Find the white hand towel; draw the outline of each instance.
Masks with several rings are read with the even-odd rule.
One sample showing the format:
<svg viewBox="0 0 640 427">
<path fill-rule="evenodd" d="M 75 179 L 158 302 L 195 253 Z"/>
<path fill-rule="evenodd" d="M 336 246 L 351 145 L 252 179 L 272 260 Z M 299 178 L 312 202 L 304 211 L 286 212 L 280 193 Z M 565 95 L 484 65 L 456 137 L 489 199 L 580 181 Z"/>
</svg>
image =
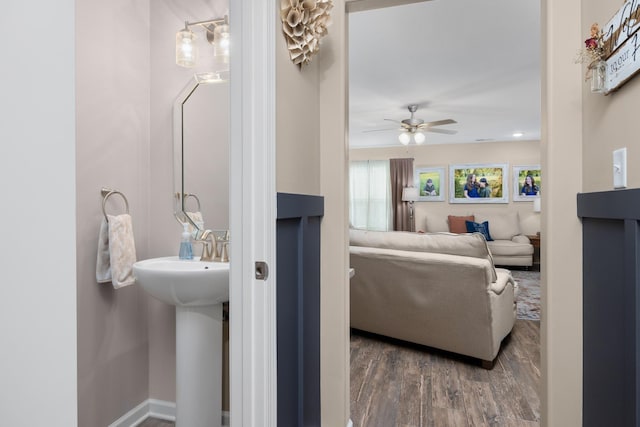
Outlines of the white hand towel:
<svg viewBox="0 0 640 427">
<path fill-rule="evenodd" d="M 136 261 L 136 252 L 131 217 L 128 213 L 115 216 L 108 215 L 109 235 L 109 243 L 110 261 L 113 287 L 117 289 L 135 283 L 135 278 L 133 274 L 133 265 Z"/>
<path fill-rule="evenodd" d="M 106 218 L 103 217 L 101 224 L 99 233 L 96 268 L 96 279 L 98 283 L 102 283 L 111 282 L 110 256 L 109 251 L 109 227 Z"/>
</svg>

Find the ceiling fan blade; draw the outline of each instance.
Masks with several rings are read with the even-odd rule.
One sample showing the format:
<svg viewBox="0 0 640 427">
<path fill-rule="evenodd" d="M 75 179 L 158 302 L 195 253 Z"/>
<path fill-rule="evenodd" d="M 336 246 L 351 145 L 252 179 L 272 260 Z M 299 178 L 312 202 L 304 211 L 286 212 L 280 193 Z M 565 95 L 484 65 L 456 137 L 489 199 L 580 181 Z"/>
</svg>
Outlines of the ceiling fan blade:
<svg viewBox="0 0 640 427">
<path fill-rule="evenodd" d="M 458 122 L 452 119 L 445 119 L 441 120 L 434 121 L 428 122 L 426 122 L 419 126 L 423 127 L 440 126 L 440 125 L 453 124 L 457 123 Z"/>
<path fill-rule="evenodd" d="M 386 118 L 382 120 L 389 121 L 402 125 L 402 122 L 397 120 L 392 119 L 388 119 Z"/>
<path fill-rule="evenodd" d="M 394 130 L 396 131 L 400 129 L 393 127 L 395 128 L 374 129 L 368 130 L 364 130 L 361 132 L 366 133 L 371 132 L 388 131 Z"/>
<path fill-rule="evenodd" d="M 427 128 L 423 131 L 435 133 L 446 134 L 452 135 L 457 133 L 457 131 L 455 130 L 444 129 L 434 128 Z"/>
</svg>

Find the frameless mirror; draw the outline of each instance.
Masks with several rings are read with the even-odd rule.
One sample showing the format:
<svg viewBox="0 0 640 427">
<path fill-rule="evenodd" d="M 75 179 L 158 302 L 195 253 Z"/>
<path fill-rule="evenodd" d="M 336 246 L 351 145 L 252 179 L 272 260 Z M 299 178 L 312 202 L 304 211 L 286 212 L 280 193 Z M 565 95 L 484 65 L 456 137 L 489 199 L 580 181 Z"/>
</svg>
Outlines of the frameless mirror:
<svg viewBox="0 0 640 427">
<path fill-rule="evenodd" d="M 199 76 L 188 84 L 178 97 L 174 105 L 174 210 L 176 218 L 182 223 L 188 222 L 197 232 L 205 229 L 218 230 L 229 230 L 229 82 L 219 79 L 203 79 Z"/>
</svg>

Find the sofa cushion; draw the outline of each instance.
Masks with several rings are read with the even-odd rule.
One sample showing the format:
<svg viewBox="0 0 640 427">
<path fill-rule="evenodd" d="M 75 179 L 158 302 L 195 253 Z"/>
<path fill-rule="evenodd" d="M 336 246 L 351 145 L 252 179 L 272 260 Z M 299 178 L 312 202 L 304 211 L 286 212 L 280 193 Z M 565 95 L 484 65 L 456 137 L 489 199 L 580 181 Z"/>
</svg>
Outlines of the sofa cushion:
<svg viewBox="0 0 640 427">
<path fill-rule="evenodd" d="M 424 229 L 428 232 L 449 232 L 449 227 L 447 217 L 442 215 L 433 215 L 427 214 L 424 220 Z"/>
<path fill-rule="evenodd" d="M 466 231 L 470 233 L 476 232 L 480 233 L 484 236 L 486 241 L 489 242 L 495 240 L 491 236 L 489 229 L 489 225 L 488 220 L 480 224 L 472 221 L 465 221 L 466 227 Z"/>
<path fill-rule="evenodd" d="M 457 255 L 485 259 L 491 262 L 493 280 L 497 278 L 493 264 L 493 259 L 485 238 L 480 233 L 466 234 L 440 233 L 428 233 L 422 234 L 406 232 L 398 232 L 394 231 L 386 232 L 350 229 L 350 245 L 389 249 Z"/>
<path fill-rule="evenodd" d="M 471 222 L 475 221 L 474 215 L 464 216 L 457 216 L 449 215 L 448 220 L 449 232 L 456 233 L 460 234 L 469 232 L 466 226 L 466 221 L 471 221 Z"/>
<path fill-rule="evenodd" d="M 532 255 L 534 250 L 532 245 L 528 243 L 521 243 L 515 242 L 511 240 L 495 240 L 487 243 L 492 254 L 497 257 L 500 256 L 523 256 Z"/>
<path fill-rule="evenodd" d="M 494 240 L 510 240 L 515 236 L 521 234 L 519 223 L 518 212 L 497 212 L 495 213 L 475 213 L 475 221 L 479 223 L 488 222 L 491 230 L 491 235 Z"/>
</svg>

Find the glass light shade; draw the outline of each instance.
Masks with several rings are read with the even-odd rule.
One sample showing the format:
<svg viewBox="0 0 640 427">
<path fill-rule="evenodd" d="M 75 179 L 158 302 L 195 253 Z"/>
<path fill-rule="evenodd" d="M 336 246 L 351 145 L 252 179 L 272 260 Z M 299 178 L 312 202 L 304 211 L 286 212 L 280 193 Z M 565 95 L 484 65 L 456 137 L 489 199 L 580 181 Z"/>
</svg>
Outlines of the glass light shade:
<svg viewBox="0 0 640 427">
<path fill-rule="evenodd" d="M 194 33 L 186 28 L 176 33 L 176 64 L 183 67 L 190 68 L 194 67 L 196 64 L 198 55 L 198 51 L 196 43 L 196 37 Z"/>
<path fill-rule="evenodd" d="M 402 132 L 398 137 L 399 141 L 404 145 L 407 145 L 410 141 L 410 137 L 409 133 L 405 132 Z"/>
<path fill-rule="evenodd" d="M 218 57 L 222 57 L 224 62 L 228 62 L 229 58 L 230 50 L 230 40 L 229 25 L 226 24 L 216 25 L 214 32 L 214 56 Z"/>
<path fill-rule="evenodd" d="M 414 139 L 417 144 L 421 144 L 425 142 L 426 138 L 423 132 L 416 132 L 414 135 Z"/>
</svg>

